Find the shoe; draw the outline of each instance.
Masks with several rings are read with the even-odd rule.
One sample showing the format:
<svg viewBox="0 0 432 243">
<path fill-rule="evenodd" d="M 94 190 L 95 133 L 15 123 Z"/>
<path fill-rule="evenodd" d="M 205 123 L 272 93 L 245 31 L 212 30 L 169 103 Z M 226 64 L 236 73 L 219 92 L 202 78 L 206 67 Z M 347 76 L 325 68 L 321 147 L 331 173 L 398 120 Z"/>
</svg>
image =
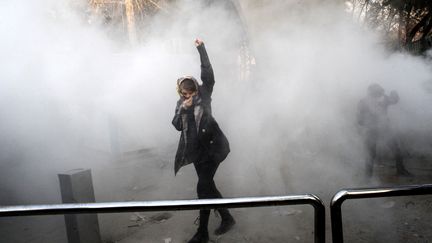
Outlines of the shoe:
<svg viewBox="0 0 432 243">
<path fill-rule="evenodd" d="M 408 171 L 404 168 L 400 169 L 397 170 L 397 175 L 407 177 L 413 177 L 413 175 Z"/>
<path fill-rule="evenodd" d="M 219 227 L 215 230 L 214 234 L 216 235 L 220 235 L 225 233 L 232 229 L 236 222 L 235 222 L 234 218 L 230 215 L 228 219 L 222 220 L 222 221 Z"/>
<path fill-rule="evenodd" d="M 187 242 L 190 243 L 207 243 L 209 241 L 209 237 L 208 232 L 198 231 L 197 231 L 195 235 Z"/>
</svg>

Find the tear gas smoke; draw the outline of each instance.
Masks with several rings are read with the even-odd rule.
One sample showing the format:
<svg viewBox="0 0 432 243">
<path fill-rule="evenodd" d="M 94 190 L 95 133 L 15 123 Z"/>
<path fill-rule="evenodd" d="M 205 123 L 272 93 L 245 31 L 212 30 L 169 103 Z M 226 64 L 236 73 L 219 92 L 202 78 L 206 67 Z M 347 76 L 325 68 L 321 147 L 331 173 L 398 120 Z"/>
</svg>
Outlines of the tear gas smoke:
<svg viewBox="0 0 432 243">
<path fill-rule="evenodd" d="M 430 137 L 424 137 L 419 144 L 412 138 L 420 138 L 420 134 L 430 134 L 430 123 L 432 119 L 430 87 L 432 75 L 430 64 L 423 58 L 403 53 L 391 53 L 386 50 L 379 36 L 353 23 L 343 6 L 332 1 L 239 1 L 242 11 L 240 19 L 228 6 L 197 4 L 193 1 L 179 1 L 166 13 L 158 15 L 148 25 L 143 40 L 135 46 L 125 45 L 109 35 L 108 27 L 96 22 L 89 24 L 83 14 L 73 9 L 69 1 L 19 1 L 0 2 L 0 30 L 3 36 L 0 41 L 0 76 L 1 148 L 2 193 L 14 191 L 18 201 L 32 202 L 32 196 L 21 192 L 27 192 L 29 184 L 45 186 L 54 182 L 43 182 L 42 175 L 84 166 L 95 168 L 106 166 L 110 161 L 99 162 L 93 157 L 85 157 L 89 153 L 110 153 L 112 132 L 109 124 L 114 125 L 118 135 L 119 149 L 123 152 L 146 148 L 158 148 L 173 160 L 178 134 L 170 124 L 178 97 L 175 90 L 175 82 L 178 77 L 187 74 L 199 77 L 199 57 L 192 43 L 195 37 L 204 39 L 215 72 L 216 82 L 213 98 L 213 113 L 230 141 L 232 152 L 219 171 L 216 180 L 224 179 L 222 190 L 229 196 L 310 193 L 330 195 L 338 188 L 359 185 L 365 158 L 364 148 L 356 129 L 355 113 L 359 99 L 365 95 L 367 86 L 374 82 L 381 84 L 387 91 L 398 90 L 401 101 L 389 110 L 394 127 L 409 140 L 410 150 L 420 153 L 430 150 Z M 256 64 L 251 66 L 250 80 L 239 80 L 238 49 L 246 38 Z M 20 181 L 7 177 L 15 173 L 24 179 Z M 160 186 L 161 194 L 170 189 Z M 57 197 L 48 197 L 47 203 L 54 201 Z M 139 171 L 140 176 L 145 177 L 145 171 Z"/>
<path fill-rule="evenodd" d="M 322 173 L 323 169 L 330 175 L 342 174 L 347 166 L 356 171 L 364 156 L 355 128 L 356 101 L 364 95 L 368 84 L 374 82 L 382 84 L 385 88 L 400 91 L 401 103 L 391 109 L 391 114 L 401 132 L 425 133 L 432 116 L 426 107 L 431 103 L 430 96 L 424 87 L 430 83 L 431 71 L 424 60 L 404 54 L 392 54 L 385 51 L 378 36 L 356 26 L 344 12 L 343 6 L 329 2 L 319 3 L 312 1 L 301 3 L 295 1 L 239 2 L 243 11 L 240 19 L 227 8 L 213 4 L 209 9 L 189 1 L 181 1 L 166 15 L 157 16 L 145 32 L 149 34 L 141 45 L 126 48 L 108 37 L 101 25 L 86 23 L 83 15 L 72 10 L 69 1 L 45 1 L 41 4 L 18 1 L 13 3 L 3 2 L 1 27 L 5 36 L 1 42 L 1 79 L 3 164 L 12 163 L 11 156 L 31 157 L 35 154 L 69 153 L 79 146 L 109 151 L 108 120 L 113 120 L 118 126 L 122 152 L 145 147 L 170 147 L 178 138 L 169 123 L 176 98 L 175 81 L 178 76 L 185 74 L 199 75 L 198 59 L 191 42 L 197 35 L 206 41 L 216 75 L 217 84 L 214 96 L 214 114 L 226 130 L 234 151 L 225 167 L 237 167 L 240 174 L 253 168 L 258 173 L 282 166 L 304 168 L 303 173 Z M 251 81 L 238 80 L 238 45 L 247 38 L 256 63 L 252 68 Z M 57 161 L 58 168 L 77 166 Z M 31 162 L 29 158 L 21 158 L 23 165 Z M 37 163 L 37 167 L 54 166 L 48 162 L 44 165 Z M 248 172 L 245 179 L 257 176 Z"/>
</svg>

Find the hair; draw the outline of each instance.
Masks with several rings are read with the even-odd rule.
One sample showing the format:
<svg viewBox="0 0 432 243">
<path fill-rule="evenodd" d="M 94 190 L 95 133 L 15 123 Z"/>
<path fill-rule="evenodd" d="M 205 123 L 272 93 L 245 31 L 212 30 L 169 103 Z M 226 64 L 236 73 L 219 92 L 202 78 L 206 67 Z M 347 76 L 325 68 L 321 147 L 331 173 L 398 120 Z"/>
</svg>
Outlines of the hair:
<svg viewBox="0 0 432 243">
<path fill-rule="evenodd" d="M 184 79 L 180 84 L 179 86 L 180 90 L 185 90 L 195 92 L 193 91 L 197 91 L 197 88 L 195 82 L 191 79 Z"/>
</svg>

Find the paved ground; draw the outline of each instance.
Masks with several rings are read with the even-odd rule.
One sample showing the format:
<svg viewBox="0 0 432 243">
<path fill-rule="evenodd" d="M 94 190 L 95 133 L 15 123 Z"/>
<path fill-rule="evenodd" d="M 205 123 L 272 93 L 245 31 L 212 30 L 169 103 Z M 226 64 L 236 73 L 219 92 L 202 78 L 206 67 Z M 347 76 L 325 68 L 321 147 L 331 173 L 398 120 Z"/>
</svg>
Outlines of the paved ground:
<svg viewBox="0 0 432 243">
<path fill-rule="evenodd" d="M 429 183 L 432 181 L 432 164 L 428 158 L 413 158 L 406 162 L 409 169 L 416 177 L 396 177 L 394 165 L 389 159 L 383 159 L 375 168 L 376 173 L 371 181 L 364 179 L 360 170 L 354 170 L 346 175 L 334 174 L 328 177 L 324 166 L 321 171 L 307 172 L 291 163 L 289 171 L 283 166 L 272 170 L 249 172 L 247 178 L 233 186 L 232 180 L 239 180 L 236 176 L 240 172 L 228 164 L 222 165 L 216 177 L 217 185 L 226 197 L 240 196 L 273 195 L 306 193 L 314 193 L 322 197 L 327 207 L 332 196 L 337 190 L 344 187 L 375 186 L 380 185 L 384 186 Z M 196 175 L 191 166 L 185 168 L 174 178 L 169 153 L 157 151 L 130 156 L 121 161 L 101 162 L 103 165 L 92 170 L 96 195 L 98 202 L 111 201 L 182 199 L 195 198 Z M 344 231 L 346 242 L 431 242 L 432 236 L 430 229 L 432 222 L 430 212 L 432 205 L 432 196 L 407 197 L 348 201 L 343 205 L 344 219 Z M 232 209 L 238 225 L 230 232 L 220 237 L 210 234 L 211 242 L 225 243 L 254 242 L 258 243 L 277 242 L 313 242 L 313 209 L 309 206 L 291 206 L 278 208 L 273 207 L 254 209 Z M 133 243 L 144 242 L 153 243 L 167 243 L 186 242 L 195 231 L 196 227 L 193 223 L 197 215 L 195 211 L 170 213 L 163 212 L 112 214 L 99 215 L 101 234 L 105 243 Z M 9 243 L 30 242 L 34 243 L 51 242 L 67 242 L 63 216 L 38 216 L 36 217 L 6 218 L 0 219 L 0 242 Z M 217 227 L 220 220 L 212 211 L 209 228 L 211 232 Z M 278 180 L 271 181 L 265 180 L 275 171 L 279 172 Z M 327 238 L 329 243 L 330 236 L 329 214 L 327 211 Z M 44 189 L 58 191 L 57 185 L 50 185 Z M 47 199 L 51 202 L 59 202 L 59 195 Z M 38 198 L 36 193 L 30 198 Z M 260 167 L 255 166 L 251 171 Z"/>
</svg>

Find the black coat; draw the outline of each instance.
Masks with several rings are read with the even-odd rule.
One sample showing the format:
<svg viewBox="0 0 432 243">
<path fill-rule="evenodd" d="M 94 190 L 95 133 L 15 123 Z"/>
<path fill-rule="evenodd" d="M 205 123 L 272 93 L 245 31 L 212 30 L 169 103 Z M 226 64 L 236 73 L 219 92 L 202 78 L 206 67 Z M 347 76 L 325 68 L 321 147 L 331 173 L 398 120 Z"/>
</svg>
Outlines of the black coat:
<svg viewBox="0 0 432 243">
<path fill-rule="evenodd" d="M 215 82 L 214 75 L 204 44 L 197 47 L 200 55 L 201 65 L 201 79 L 203 83 L 202 85 L 198 85 L 198 94 L 201 99 L 201 105 L 203 109 L 202 115 L 199 124 L 197 137 L 198 143 L 197 150 L 192 152 L 197 154 L 198 161 L 187 161 L 186 157 L 187 145 L 185 132 L 188 128 L 183 126 L 182 114 L 185 112 L 181 105 L 184 100 L 182 97 L 177 103 L 175 114 L 172 123 L 177 130 L 181 132 L 180 140 L 175 158 L 175 165 L 174 169 L 176 174 L 181 167 L 193 162 L 200 163 L 206 163 L 210 162 L 220 163 L 225 159 L 230 151 L 229 142 L 212 115 L 211 106 L 211 96 Z"/>
<path fill-rule="evenodd" d="M 388 95 L 384 95 L 381 97 L 373 97 L 369 95 L 361 100 L 358 105 L 357 114 L 357 123 L 364 129 L 376 132 L 383 129 L 387 129 L 389 125 L 389 119 L 387 115 L 388 107 L 395 104 L 399 102 L 399 95 L 393 90 L 388 97 Z"/>
</svg>

